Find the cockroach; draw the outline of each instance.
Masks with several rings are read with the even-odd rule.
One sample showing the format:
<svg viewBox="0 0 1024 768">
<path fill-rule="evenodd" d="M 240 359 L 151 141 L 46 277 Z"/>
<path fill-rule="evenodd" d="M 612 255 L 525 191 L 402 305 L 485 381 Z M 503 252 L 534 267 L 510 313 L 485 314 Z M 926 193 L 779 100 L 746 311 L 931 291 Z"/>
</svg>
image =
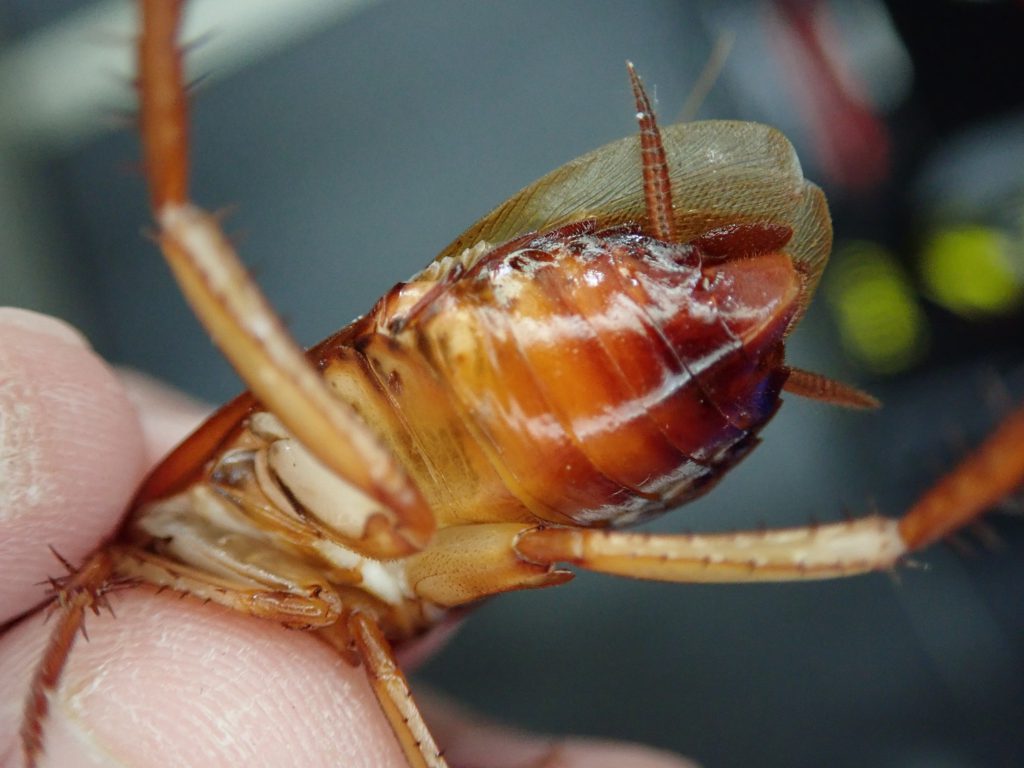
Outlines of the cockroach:
<svg viewBox="0 0 1024 768">
<path fill-rule="evenodd" d="M 27 766 L 35 766 L 44 746 L 46 705 L 88 611 L 103 604 L 112 585 L 147 583 L 314 634 L 365 671 L 410 766 L 445 766 L 445 759 L 419 714 L 395 658 L 394 648 L 419 637 L 451 611 L 505 591 L 559 586 L 573 575 L 561 566 L 666 582 L 762 582 L 835 578 L 893 568 L 905 557 L 971 522 L 1024 480 L 1024 409 L 1018 409 L 972 454 L 897 520 L 878 517 L 779 530 L 705 535 L 628 533 L 620 529 L 702 496 L 755 447 L 785 392 L 842 406 L 873 407 L 874 399 L 850 386 L 786 364 L 785 341 L 805 313 L 831 249 L 831 224 L 823 194 L 804 177 L 792 147 L 776 130 L 752 123 L 713 121 L 660 127 L 633 66 L 628 66 L 640 134 L 608 145 L 548 173 L 470 227 L 415 276 L 391 289 L 367 314 L 304 353 L 294 344 L 240 264 L 217 219 L 190 201 L 186 101 L 177 36 L 183 2 L 143 0 L 138 56 L 144 166 L 161 249 L 194 311 L 248 386 L 167 457 L 144 481 L 125 520 L 110 542 L 56 583 L 57 616 L 25 709 L 22 733 Z"/>
</svg>

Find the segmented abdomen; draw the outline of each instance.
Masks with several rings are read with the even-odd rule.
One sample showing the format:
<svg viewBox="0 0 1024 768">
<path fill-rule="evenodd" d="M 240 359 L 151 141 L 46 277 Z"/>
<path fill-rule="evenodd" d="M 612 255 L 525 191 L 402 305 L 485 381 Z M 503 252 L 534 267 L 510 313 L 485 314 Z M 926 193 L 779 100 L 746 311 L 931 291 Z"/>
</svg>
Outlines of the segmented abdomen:
<svg viewBox="0 0 1024 768">
<path fill-rule="evenodd" d="M 527 236 L 494 250 L 466 267 L 455 265 L 414 302 L 394 294 L 377 306 L 371 324 L 391 342 L 362 342 L 379 349 L 371 358 L 380 381 L 396 375 L 389 363 L 414 352 L 432 372 L 434 392 L 415 406 L 395 403 L 414 440 L 436 433 L 438 414 L 455 414 L 486 460 L 504 488 L 486 483 L 495 498 L 477 497 L 473 504 L 507 506 L 513 498 L 543 520 L 590 525 L 628 522 L 702 494 L 753 445 L 756 433 L 776 410 L 783 379 L 782 340 L 800 290 L 791 259 L 779 250 L 737 260 L 707 258 L 697 246 L 664 243 L 625 228 L 597 232 L 591 222 L 584 222 L 547 233 Z M 443 463 L 459 451 L 423 452 L 438 482 L 450 482 L 450 468 Z"/>
<path fill-rule="evenodd" d="M 712 233 L 689 245 L 663 243 L 629 229 L 599 230 L 585 222 L 490 248 L 485 244 L 438 263 L 386 295 L 370 313 L 310 351 L 332 390 L 357 410 L 417 483 L 434 515 L 438 530 L 474 523 L 533 524 L 539 520 L 584 525 L 626 524 L 703 493 L 753 446 L 758 431 L 775 411 L 785 375 L 782 341 L 799 303 L 801 280 L 780 239 L 756 227 L 740 235 Z M 372 518 L 392 514 L 323 467 L 274 417 L 246 397 L 228 406 L 152 475 L 125 530 L 125 541 L 151 555 L 260 588 L 303 589 L 323 575 L 325 595 L 353 589 L 378 606 L 405 637 L 428 621 L 406 565 L 376 563 L 355 546 Z M 507 589 L 543 578 L 516 560 Z"/>
</svg>

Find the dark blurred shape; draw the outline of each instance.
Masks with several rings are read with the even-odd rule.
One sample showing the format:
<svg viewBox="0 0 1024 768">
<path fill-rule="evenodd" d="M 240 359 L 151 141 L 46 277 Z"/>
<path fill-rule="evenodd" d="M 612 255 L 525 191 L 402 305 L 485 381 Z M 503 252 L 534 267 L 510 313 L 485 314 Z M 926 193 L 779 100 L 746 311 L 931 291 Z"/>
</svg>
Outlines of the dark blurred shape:
<svg viewBox="0 0 1024 768">
<path fill-rule="evenodd" d="M 914 97 L 921 114 L 938 137 L 946 136 L 964 127 L 1021 109 L 1024 104 L 1024 58 L 1021 54 L 1021 44 L 1024 39 L 1024 4 L 1008 0 L 973 2 L 949 0 L 925 3 L 908 0 L 891 0 L 887 3 L 894 23 L 914 63 L 916 76 Z"/>
</svg>

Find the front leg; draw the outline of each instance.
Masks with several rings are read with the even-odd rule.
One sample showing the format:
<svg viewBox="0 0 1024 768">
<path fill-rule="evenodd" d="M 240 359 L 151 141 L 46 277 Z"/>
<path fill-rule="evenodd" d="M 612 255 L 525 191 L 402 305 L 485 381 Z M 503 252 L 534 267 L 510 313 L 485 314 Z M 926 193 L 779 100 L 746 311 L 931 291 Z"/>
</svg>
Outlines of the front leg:
<svg viewBox="0 0 1024 768">
<path fill-rule="evenodd" d="M 236 255 L 217 218 L 194 205 L 188 197 L 188 152 L 187 99 L 177 38 L 182 0 L 150 0 L 142 3 L 142 32 L 139 43 L 140 118 L 144 161 L 153 211 L 159 226 L 157 240 L 185 296 L 196 315 L 253 393 L 326 467 L 381 504 L 385 512 L 370 519 L 360 537 L 348 543 L 363 553 L 386 559 L 406 556 L 422 548 L 433 534 L 435 520 L 413 481 L 351 407 L 335 398 L 297 344 L 291 338 Z"/>
<path fill-rule="evenodd" d="M 48 695 L 50 711 L 43 725 L 43 749 L 37 768 L 77 768 L 105 766 L 222 767 L 291 766 L 295 768 L 406 767 L 406 762 L 362 669 L 340 660 L 335 650 L 318 641 L 314 633 L 289 630 L 272 621 L 262 621 L 176 594 L 146 587 L 121 591 L 110 597 L 116 615 L 87 616 L 89 642 L 77 641 L 61 683 Z M 27 766 L 16 753 L 13 697 L 26 690 L 28 674 L 58 616 L 46 623 L 36 616 L 12 629 L 0 642 L 0 689 L 10 694 L 3 708 L 6 740 L 0 750 L 0 766 Z"/>
<path fill-rule="evenodd" d="M 278 583 L 258 584 L 219 578 L 134 548 L 116 546 L 100 550 L 88 558 L 80 568 L 74 569 L 67 562 L 68 575 L 60 579 L 51 579 L 55 600 L 47 610 L 56 615 L 43 657 L 35 669 L 22 717 L 21 736 L 26 768 L 35 768 L 43 751 L 45 723 L 49 709 L 49 701 L 61 678 L 78 634 L 87 637 L 85 622 L 88 610 L 97 615 L 103 607 L 111 610 L 106 594 L 115 589 L 144 582 L 209 602 L 215 602 L 239 612 L 278 622 L 289 627 L 305 628 L 333 623 L 339 618 L 339 599 L 329 584 L 312 582 L 304 573 L 285 572 L 288 578 Z"/>
</svg>

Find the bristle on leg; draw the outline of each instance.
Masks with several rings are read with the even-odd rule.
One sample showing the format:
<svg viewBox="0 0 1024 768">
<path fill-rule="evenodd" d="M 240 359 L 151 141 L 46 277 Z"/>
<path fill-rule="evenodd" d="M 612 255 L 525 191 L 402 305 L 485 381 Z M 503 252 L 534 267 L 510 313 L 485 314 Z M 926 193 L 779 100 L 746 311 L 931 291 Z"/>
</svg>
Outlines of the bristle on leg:
<svg viewBox="0 0 1024 768">
<path fill-rule="evenodd" d="M 111 580 L 113 561 L 109 554 L 101 550 L 90 557 L 80 568 L 76 569 L 54 550 L 54 555 L 69 570 L 68 575 L 51 580 L 56 592 L 49 612 L 59 616 L 51 632 L 47 646 L 33 678 L 23 715 L 21 733 L 26 768 L 35 768 L 43 746 L 43 725 L 49 709 L 49 696 L 56 688 L 77 635 L 81 632 L 85 636 L 85 612 L 90 609 L 96 614 L 103 607 L 110 608 L 105 594 L 114 586 Z"/>
</svg>

